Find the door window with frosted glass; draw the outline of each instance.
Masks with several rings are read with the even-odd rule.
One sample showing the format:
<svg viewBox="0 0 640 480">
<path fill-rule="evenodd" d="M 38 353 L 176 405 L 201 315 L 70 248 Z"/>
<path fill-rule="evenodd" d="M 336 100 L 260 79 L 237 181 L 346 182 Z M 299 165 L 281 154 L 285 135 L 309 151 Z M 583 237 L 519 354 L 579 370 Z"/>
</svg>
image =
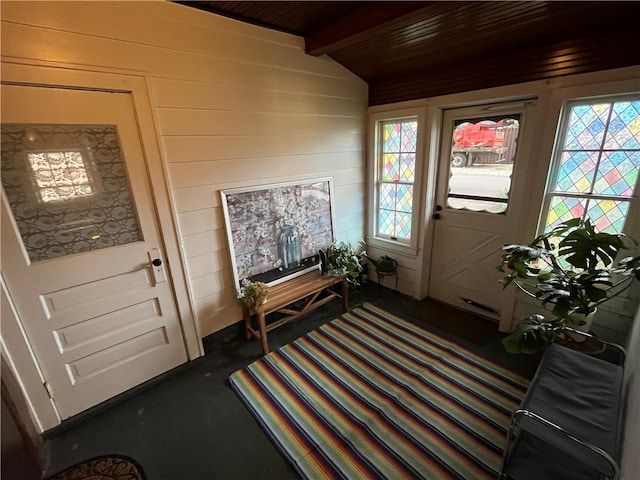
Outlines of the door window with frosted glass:
<svg viewBox="0 0 640 480">
<path fill-rule="evenodd" d="M 31 261 L 39 261 L 139 241 L 141 236 L 116 125 L 75 125 L 3 124 L 1 131 L 2 161 L 1 165 L 2 185 L 25 249 Z"/>
</svg>

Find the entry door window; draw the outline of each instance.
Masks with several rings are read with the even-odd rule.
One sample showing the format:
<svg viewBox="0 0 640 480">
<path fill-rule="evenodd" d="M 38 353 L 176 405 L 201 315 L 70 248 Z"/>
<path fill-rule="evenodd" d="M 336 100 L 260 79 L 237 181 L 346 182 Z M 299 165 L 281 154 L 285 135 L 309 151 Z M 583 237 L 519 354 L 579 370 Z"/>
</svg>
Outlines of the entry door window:
<svg viewBox="0 0 640 480">
<path fill-rule="evenodd" d="M 452 209 L 485 212 L 499 214 L 506 212 L 508 205 L 511 186 L 511 180 L 516 152 L 520 120 L 519 114 L 502 117 L 488 117 L 461 119 L 455 121 L 451 141 L 451 163 L 447 207 Z"/>
<path fill-rule="evenodd" d="M 32 262 L 134 242 L 142 239 L 115 125 L 71 125 L 3 124 L 1 130 L 2 162 L 1 166 L 2 184 L 25 248 Z"/>
</svg>

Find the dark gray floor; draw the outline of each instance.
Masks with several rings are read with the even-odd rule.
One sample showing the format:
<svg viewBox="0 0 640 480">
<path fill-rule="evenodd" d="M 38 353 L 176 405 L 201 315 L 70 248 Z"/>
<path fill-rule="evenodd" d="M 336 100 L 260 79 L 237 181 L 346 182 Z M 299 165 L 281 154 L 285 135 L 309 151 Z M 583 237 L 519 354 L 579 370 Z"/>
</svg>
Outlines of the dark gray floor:
<svg viewBox="0 0 640 480">
<path fill-rule="evenodd" d="M 259 341 L 247 342 L 239 327 L 235 325 L 204 339 L 206 355 L 137 390 L 97 408 L 46 435 L 44 458 L 46 476 L 50 475 L 80 461 L 102 454 L 122 454 L 136 459 L 142 466 L 149 480 L 274 479 L 282 480 L 298 478 L 297 474 L 277 450 L 230 388 L 227 379 L 231 373 L 259 358 L 261 351 Z M 496 332 L 486 345 L 479 346 L 455 337 L 413 318 L 408 314 L 417 301 L 384 288 L 381 295 L 375 285 L 369 284 L 360 291 L 353 292 L 350 303 L 352 308 L 363 302 L 368 301 L 432 330 L 491 360 L 528 375 L 533 373 L 535 362 L 531 357 L 510 355 L 503 351 L 500 341 L 502 335 Z M 269 333 L 269 346 L 274 350 L 341 314 L 339 302 L 332 302 Z"/>
</svg>

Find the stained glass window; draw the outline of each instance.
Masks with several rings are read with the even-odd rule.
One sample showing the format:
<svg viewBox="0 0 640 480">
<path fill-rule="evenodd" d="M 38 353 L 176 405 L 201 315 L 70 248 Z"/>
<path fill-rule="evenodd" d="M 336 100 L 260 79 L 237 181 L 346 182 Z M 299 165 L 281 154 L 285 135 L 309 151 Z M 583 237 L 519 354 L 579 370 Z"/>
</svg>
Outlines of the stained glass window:
<svg viewBox="0 0 640 480">
<path fill-rule="evenodd" d="M 380 124 L 380 146 L 378 158 L 378 201 L 377 234 L 395 240 L 410 240 L 412 223 L 413 187 L 415 177 L 417 132 L 417 121 L 413 119 L 386 121 Z"/>
<path fill-rule="evenodd" d="M 552 230 L 558 224 L 575 217 L 589 217 L 599 230 L 611 233 L 621 233 L 638 180 L 640 169 L 640 98 L 633 99 L 604 101 L 600 99 L 590 102 L 573 103 L 566 111 L 561 123 L 563 136 L 559 142 L 560 148 L 555 154 L 556 161 L 553 178 L 547 193 L 547 211 L 544 231 Z"/>
</svg>

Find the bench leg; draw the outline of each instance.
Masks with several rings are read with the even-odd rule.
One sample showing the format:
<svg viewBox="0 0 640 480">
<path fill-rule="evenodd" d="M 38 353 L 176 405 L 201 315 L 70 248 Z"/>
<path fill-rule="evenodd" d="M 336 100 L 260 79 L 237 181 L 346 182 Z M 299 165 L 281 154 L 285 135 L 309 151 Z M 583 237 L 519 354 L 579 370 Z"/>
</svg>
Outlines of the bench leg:
<svg viewBox="0 0 640 480">
<path fill-rule="evenodd" d="M 265 314 L 262 312 L 257 313 L 258 322 L 261 342 L 262 344 L 263 354 L 266 355 L 269 353 L 268 341 L 267 337 L 266 324 Z"/>
<path fill-rule="evenodd" d="M 345 280 L 343 281 L 342 282 L 342 302 L 343 310 L 345 313 L 349 311 L 349 302 L 348 298 L 349 290 L 348 284 L 346 280 Z"/>
<path fill-rule="evenodd" d="M 245 307 L 242 308 L 243 317 L 245 325 L 245 331 L 246 339 L 249 340 L 252 338 L 251 331 L 250 333 L 251 325 L 251 318 L 249 309 Z"/>
</svg>

